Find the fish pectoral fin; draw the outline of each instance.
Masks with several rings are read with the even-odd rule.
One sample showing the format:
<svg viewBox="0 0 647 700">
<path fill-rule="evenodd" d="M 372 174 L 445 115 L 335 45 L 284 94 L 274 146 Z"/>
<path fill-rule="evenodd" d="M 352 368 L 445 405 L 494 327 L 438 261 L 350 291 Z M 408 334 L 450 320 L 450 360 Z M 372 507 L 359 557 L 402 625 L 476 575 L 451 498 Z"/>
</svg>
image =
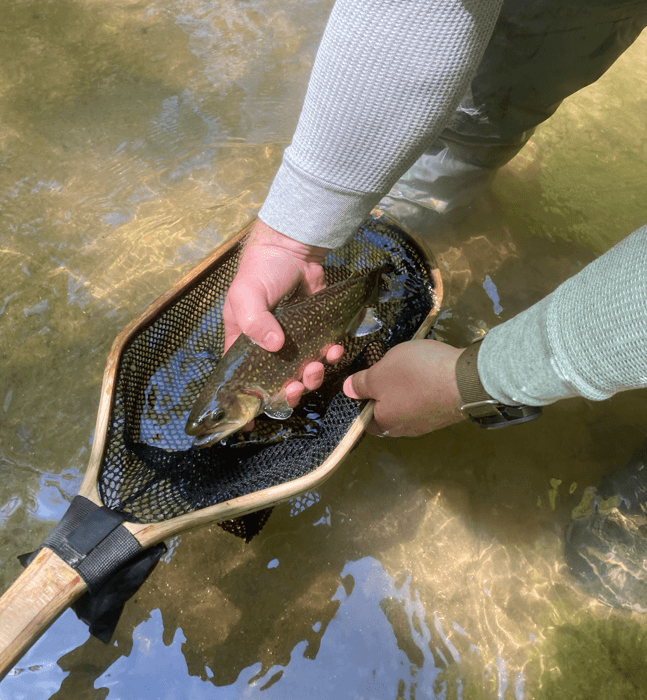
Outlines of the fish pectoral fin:
<svg viewBox="0 0 647 700">
<path fill-rule="evenodd" d="M 354 329 L 352 328 L 348 330 L 348 335 L 355 337 L 362 337 L 379 331 L 382 327 L 382 322 L 377 317 L 373 308 L 367 308 L 361 321 Z"/>
<path fill-rule="evenodd" d="M 273 419 L 280 420 L 284 420 L 288 418 L 292 415 L 293 409 L 289 406 L 285 392 L 282 390 L 276 394 L 265 408 L 264 411 L 267 416 Z"/>
</svg>

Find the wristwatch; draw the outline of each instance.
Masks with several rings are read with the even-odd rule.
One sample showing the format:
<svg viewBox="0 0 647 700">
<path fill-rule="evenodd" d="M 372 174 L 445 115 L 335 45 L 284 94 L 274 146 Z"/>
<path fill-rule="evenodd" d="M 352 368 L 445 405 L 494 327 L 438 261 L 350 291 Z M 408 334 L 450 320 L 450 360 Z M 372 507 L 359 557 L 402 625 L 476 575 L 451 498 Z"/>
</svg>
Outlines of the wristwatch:
<svg viewBox="0 0 647 700">
<path fill-rule="evenodd" d="M 477 359 L 482 338 L 465 349 L 458 358 L 456 366 L 456 380 L 462 403 L 460 409 L 463 415 L 484 429 L 493 429 L 531 421 L 542 416 L 542 407 L 524 405 L 512 406 L 503 404 L 490 396 L 483 387 L 478 374 Z"/>
</svg>

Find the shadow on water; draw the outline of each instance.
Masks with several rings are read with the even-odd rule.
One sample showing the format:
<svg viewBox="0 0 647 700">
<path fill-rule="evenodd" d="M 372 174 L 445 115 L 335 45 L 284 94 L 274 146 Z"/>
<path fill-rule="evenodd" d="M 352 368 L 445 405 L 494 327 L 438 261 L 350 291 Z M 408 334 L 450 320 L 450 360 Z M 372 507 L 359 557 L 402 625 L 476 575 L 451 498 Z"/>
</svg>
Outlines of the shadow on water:
<svg viewBox="0 0 647 700">
<path fill-rule="evenodd" d="M 97 649 L 98 666 L 91 676 L 104 671 L 120 655 L 130 653 L 133 629 L 148 617 L 149 610 L 159 606 L 164 626 L 164 640 L 168 645 L 179 628 L 187 639 L 182 648 L 190 674 L 207 679 L 205 667 L 212 669 L 212 682 L 218 686 L 234 684 L 242 670 L 260 661 L 259 678 L 274 666 L 288 666 L 294 648 L 305 640 L 304 658 L 315 659 L 327 627 L 338 611 L 340 603 L 333 597 L 341 586 L 349 596 L 354 584 L 352 575 L 341 575 L 347 563 L 368 557 L 379 560 L 383 552 L 413 537 L 426 512 L 426 497 L 398 460 L 385 453 L 381 459 L 371 461 L 370 474 L 360 473 L 357 467 L 345 469 L 330 501 L 325 491 L 318 495 L 319 501 L 297 514 L 297 503 L 280 507 L 250 546 L 214 527 L 201 529 L 184 538 L 170 562 L 156 571 L 128 611 L 117 632 L 117 646 L 109 651 L 92 639 L 59 662 L 73 671 L 61 686 L 60 697 L 69 697 L 88 681 L 84 667 Z M 379 513 L 375 513 L 374 502 L 379 497 Z M 83 658 L 80 675 L 76 663 Z M 194 577 L 187 577 L 188 570 L 196 572 Z"/>
</svg>

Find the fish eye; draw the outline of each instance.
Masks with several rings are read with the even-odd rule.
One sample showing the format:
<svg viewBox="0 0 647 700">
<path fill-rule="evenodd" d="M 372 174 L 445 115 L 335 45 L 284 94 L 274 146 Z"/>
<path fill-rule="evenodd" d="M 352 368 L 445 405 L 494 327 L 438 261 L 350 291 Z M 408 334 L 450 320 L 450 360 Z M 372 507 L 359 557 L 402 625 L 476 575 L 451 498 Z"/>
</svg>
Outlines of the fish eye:
<svg viewBox="0 0 647 700">
<path fill-rule="evenodd" d="M 206 422 L 211 425 L 215 425 L 225 417 L 225 411 L 222 407 L 206 416 Z"/>
</svg>

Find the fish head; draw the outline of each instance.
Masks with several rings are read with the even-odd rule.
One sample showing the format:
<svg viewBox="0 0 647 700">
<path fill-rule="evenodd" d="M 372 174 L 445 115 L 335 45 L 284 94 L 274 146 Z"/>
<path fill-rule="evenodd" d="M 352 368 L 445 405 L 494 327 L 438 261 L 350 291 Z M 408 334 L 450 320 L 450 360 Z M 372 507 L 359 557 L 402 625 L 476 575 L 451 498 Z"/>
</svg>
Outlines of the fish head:
<svg viewBox="0 0 647 700">
<path fill-rule="evenodd" d="M 262 399 L 256 394 L 240 391 L 219 392 L 203 407 L 196 411 L 197 404 L 188 419 L 184 432 L 195 437 L 191 446 L 197 448 L 203 448 L 214 444 L 241 429 L 261 412 Z"/>
</svg>

